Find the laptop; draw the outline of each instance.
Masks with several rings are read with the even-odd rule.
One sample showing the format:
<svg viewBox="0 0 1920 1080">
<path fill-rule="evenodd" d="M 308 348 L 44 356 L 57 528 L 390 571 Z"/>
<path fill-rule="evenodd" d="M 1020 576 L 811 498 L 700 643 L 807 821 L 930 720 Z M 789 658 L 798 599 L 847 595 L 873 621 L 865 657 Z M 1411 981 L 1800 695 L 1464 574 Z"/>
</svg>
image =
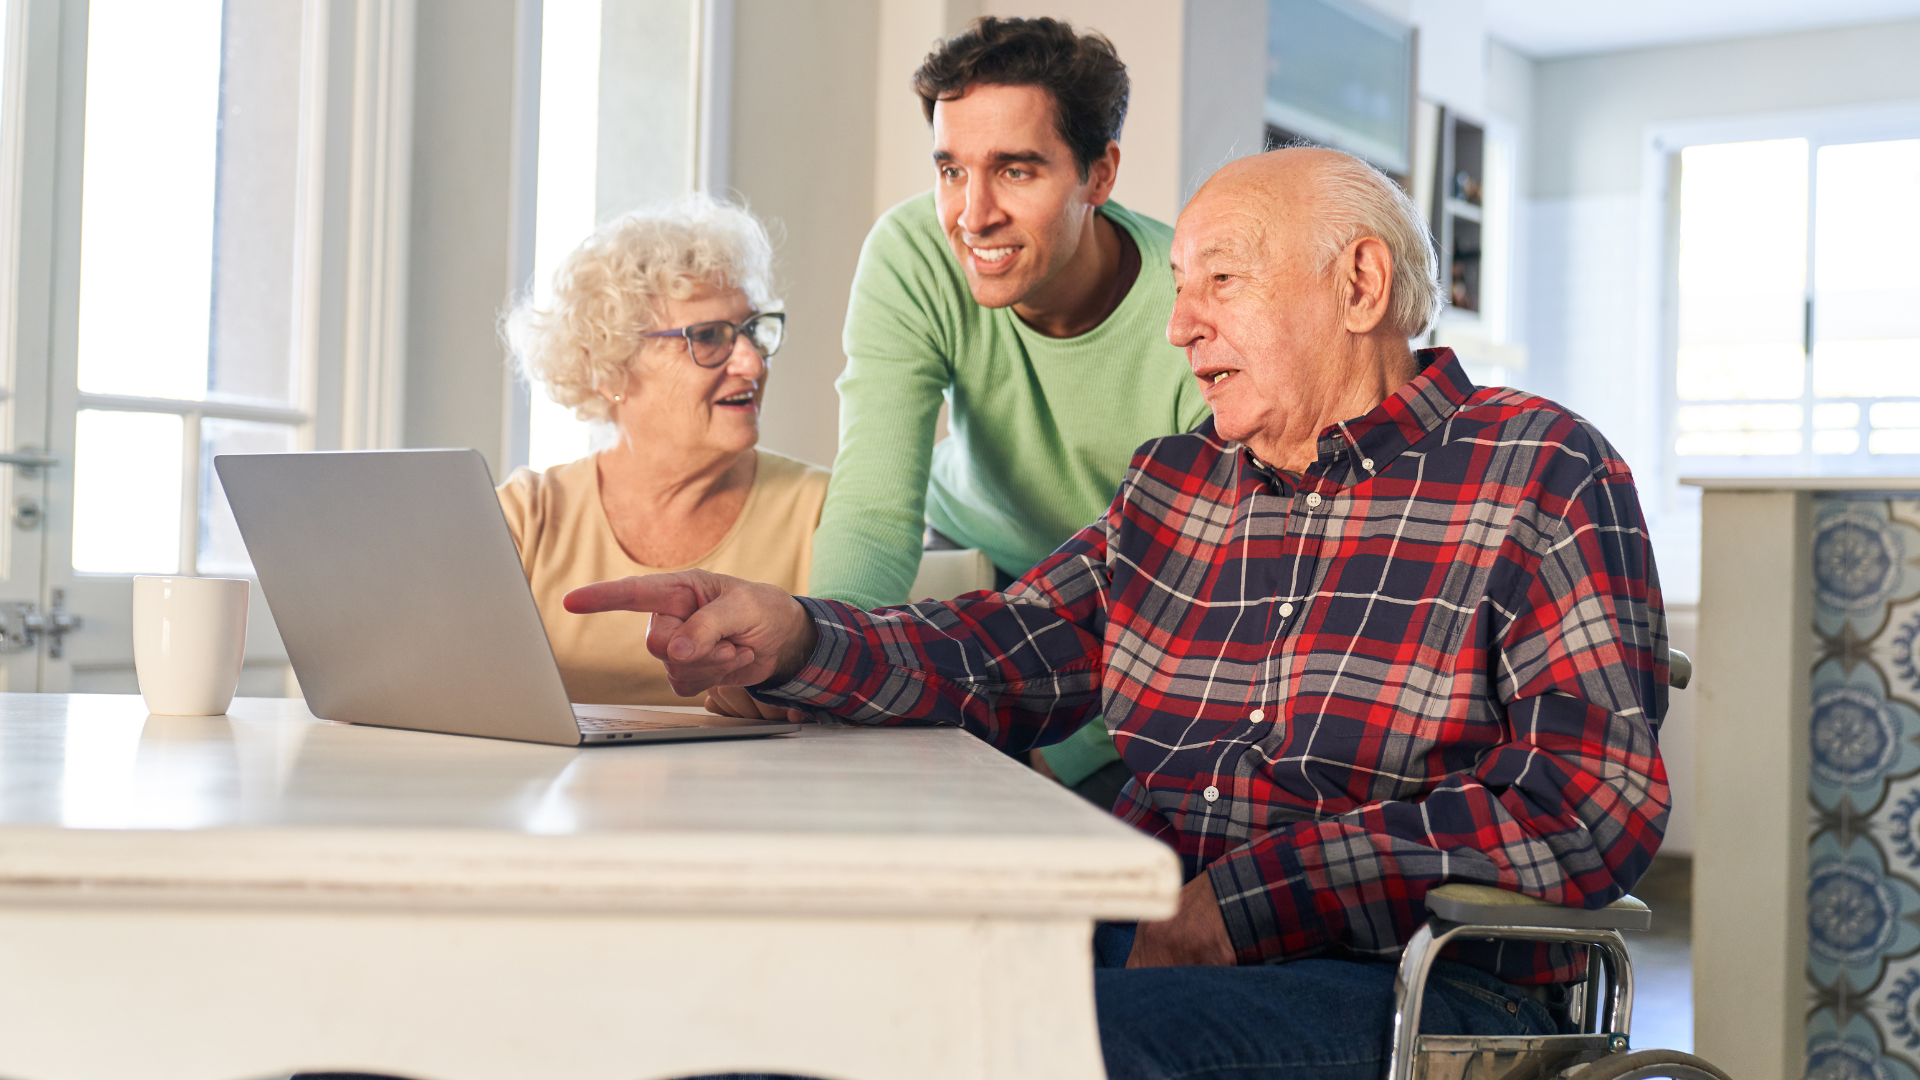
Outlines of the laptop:
<svg viewBox="0 0 1920 1080">
<path fill-rule="evenodd" d="M 484 459 L 474 450 L 406 450 L 217 456 L 214 463 L 308 705 L 315 717 L 351 723 L 564 745 L 597 745 L 763 736 L 797 731 L 796 724 L 617 705 L 571 704 Z"/>
</svg>

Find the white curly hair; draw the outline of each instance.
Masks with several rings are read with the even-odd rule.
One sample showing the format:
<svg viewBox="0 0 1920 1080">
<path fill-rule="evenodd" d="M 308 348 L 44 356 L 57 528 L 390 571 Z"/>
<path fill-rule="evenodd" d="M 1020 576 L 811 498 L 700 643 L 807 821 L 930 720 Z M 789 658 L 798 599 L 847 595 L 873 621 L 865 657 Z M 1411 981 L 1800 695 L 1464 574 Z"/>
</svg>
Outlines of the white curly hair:
<svg viewBox="0 0 1920 1080">
<path fill-rule="evenodd" d="M 699 284 L 743 291 L 758 312 L 781 309 L 772 287 L 772 246 L 767 228 L 746 208 L 697 192 L 665 204 L 634 210 L 609 221 L 572 251 L 555 271 L 550 303 L 543 307 L 525 296 L 502 319 L 501 331 L 520 376 L 544 386 L 549 397 L 585 421 L 607 421 L 611 409 L 597 387 L 618 382 L 642 343 L 641 335 L 656 328 L 666 300 L 688 298 Z"/>
</svg>

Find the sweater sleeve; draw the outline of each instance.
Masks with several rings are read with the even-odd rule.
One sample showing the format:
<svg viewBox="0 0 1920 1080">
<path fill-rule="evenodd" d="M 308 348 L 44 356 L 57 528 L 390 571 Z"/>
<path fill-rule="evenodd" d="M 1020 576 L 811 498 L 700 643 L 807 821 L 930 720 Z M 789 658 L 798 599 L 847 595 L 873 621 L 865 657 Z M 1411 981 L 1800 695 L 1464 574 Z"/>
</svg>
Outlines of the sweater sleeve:
<svg viewBox="0 0 1920 1080">
<path fill-rule="evenodd" d="M 899 220 L 904 206 L 882 218 L 866 240 L 854 278 L 843 339 L 848 362 L 836 385 L 840 399 L 840 446 L 813 547 L 812 593 L 867 609 L 903 603 L 917 572 L 922 548 L 926 495 L 937 414 L 952 377 L 950 341 L 939 317 L 935 271 Z"/>
</svg>

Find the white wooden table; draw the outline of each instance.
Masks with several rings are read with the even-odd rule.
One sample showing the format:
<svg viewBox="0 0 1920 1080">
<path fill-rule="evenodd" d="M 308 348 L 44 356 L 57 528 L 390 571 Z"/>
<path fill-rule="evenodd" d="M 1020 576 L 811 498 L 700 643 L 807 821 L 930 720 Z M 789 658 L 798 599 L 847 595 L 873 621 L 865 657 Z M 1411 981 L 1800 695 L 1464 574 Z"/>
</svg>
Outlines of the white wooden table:
<svg viewBox="0 0 1920 1080">
<path fill-rule="evenodd" d="M 137 697 L 0 694 L 0 1076 L 13 1080 L 244 1080 L 304 1069 L 352 1069 L 437 1080 L 642 1080 L 732 1069 L 769 1069 L 848 1080 L 1102 1077 L 1092 1001 L 1089 935 L 1092 920 L 1166 917 L 1179 885 L 1173 854 L 956 729 L 820 729 L 755 741 L 572 749 L 342 725 L 314 720 L 298 700 L 238 699 L 226 718 L 149 717 Z"/>
</svg>

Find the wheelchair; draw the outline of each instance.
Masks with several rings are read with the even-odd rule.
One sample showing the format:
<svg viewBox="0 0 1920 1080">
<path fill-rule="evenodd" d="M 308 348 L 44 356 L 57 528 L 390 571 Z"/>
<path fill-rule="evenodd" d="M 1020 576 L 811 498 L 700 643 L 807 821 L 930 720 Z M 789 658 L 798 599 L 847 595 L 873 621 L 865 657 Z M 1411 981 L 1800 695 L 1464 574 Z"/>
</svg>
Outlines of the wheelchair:
<svg viewBox="0 0 1920 1080">
<path fill-rule="evenodd" d="M 1649 929 L 1653 913 L 1644 903 L 1629 895 L 1598 911 L 1570 908 L 1488 886 L 1453 883 L 1436 888 L 1426 895 L 1431 920 L 1416 932 L 1403 954 L 1398 972 L 1388 1080 L 1730 1080 L 1726 1073 L 1694 1055 L 1672 1050 L 1632 1050 L 1628 1042 L 1633 994 L 1631 962 L 1620 931 Z M 1535 1037 L 1495 1037 L 1419 1034 L 1419 1025 L 1427 975 L 1444 948 L 1456 940 L 1555 942 L 1588 947 L 1587 981 L 1575 990 L 1571 1013 L 1578 1033 Z M 1670 687 L 1683 690 L 1690 680 L 1693 666 L 1684 653 L 1673 651 L 1670 660 Z"/>
</svg>

